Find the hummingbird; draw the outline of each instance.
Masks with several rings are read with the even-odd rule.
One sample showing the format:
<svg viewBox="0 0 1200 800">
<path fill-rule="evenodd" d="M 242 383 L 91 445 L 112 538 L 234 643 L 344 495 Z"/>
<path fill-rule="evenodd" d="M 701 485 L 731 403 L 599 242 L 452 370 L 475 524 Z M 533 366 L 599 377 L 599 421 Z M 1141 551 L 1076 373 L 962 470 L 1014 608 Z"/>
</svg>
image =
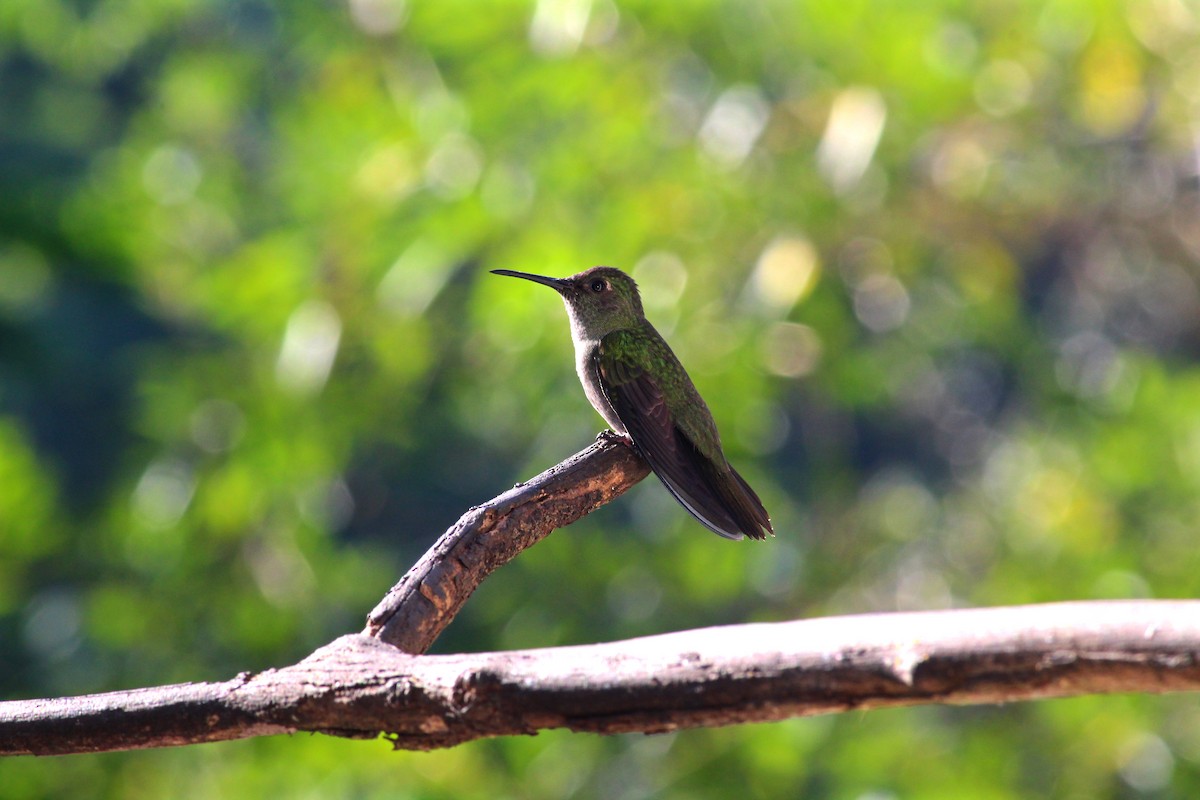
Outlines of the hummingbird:
<svg viewBox="0 0 1200 800">
<path fill-rule="evenodd" d="M 707 528 L 728 539 L 765 539 L 766 533 L 775 534 L 768 514 L 755 492 L 726 460 L 712 414 L 668 344 L 645 317 L 636 283 L 630 276 L 611 266 L 598 266 L 562 279 L 509 270 L 492 270 L 493 274 L 524 279 L 551 287 L 561 295 L 569 315 L 578 375 L 590 403 L 617 433 L 627 436 L 674 498 Z"/>
</svg>

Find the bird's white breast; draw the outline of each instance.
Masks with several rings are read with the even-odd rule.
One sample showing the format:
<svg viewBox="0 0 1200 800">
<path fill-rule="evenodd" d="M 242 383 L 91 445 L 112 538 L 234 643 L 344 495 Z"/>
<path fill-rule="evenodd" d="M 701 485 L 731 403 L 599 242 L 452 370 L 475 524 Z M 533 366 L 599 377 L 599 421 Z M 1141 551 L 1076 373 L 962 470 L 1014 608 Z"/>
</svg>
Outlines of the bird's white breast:
<svg viewBox="0 0 1200 800">
<path fill-rule="evenodd" d="M 575 338 L 576 371 L 589 402 L 601 415 L 615 432 L 622 434 L 627 434 L 625 427 L 620 421 L 611 405 L 601 389 L 597 363 L 595 356 L 599 347 L 599 340 Z"/>
</svg>

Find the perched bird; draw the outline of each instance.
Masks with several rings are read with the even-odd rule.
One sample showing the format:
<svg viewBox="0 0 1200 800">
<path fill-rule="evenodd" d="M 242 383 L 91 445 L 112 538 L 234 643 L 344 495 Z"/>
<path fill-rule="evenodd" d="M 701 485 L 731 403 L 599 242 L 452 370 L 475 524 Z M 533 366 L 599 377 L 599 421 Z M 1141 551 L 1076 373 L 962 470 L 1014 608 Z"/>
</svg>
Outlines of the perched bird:
<svg viewBox="0 0 1200 800">
<path fill-rule="evenodd" d="M 715 533 L 731 539 L 764 539 L 767 532 L 774 535 L 771 521 L 758 496 L 725 459 L 712 415 L 670 347 L 645 317 L 635 280 L 614 267 L 598 266 L 562 279 L 508 270 L 492 270 L 494 274 L 525 279 L 551 287 L 562 296 L 569 315 L 579 377 L 589 401 L 616 432 L 627 435 L 671 494 L 696 518 Z"/>
</svg>

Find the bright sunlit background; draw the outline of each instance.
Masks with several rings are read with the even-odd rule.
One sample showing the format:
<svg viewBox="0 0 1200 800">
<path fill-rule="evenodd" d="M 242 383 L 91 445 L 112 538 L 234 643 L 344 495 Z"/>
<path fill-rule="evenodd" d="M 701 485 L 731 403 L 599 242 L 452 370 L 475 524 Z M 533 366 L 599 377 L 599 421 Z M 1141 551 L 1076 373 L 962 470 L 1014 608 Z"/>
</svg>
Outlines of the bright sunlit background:
<svg viewBox="0 0 1200 800">
<path fill-rule="evenodd" d="M 601 262 L 629 270 L 641 284 L 649 317 L 675 347 L 719 421 L 727 453 L 770 508 L 779 538 L 761 544 L 720 540 L 690 519 L 653 480 L 532 549 L 489 579 L 434 648 L 446 652 L 583 643 L 723 623 L 903 609 L 1200 594 L 1200 6 L 1190 0 L 925 2 L 496 2 L 180 0 L 3 0 L 0 4 L 0 697 L 12 700 L 207 679 L 289 663 L 348 631 L 459 514 L 583 448 L 603 426 L 577 386 L 565 313 L 552 291 L 486 273 L 502 267 L 562 276 Z M 554 734 L 473 743 L 435 754 L 390 753 L 387 744 L 302 735 L 152 752 L 0 761 L 4 798 L 623 798 L 832 797 L 840 798 L 1200 797 L 1200 704 L 1195 697 L 1116 697 L 977 708 L 917 708 L 649 737 Z"/>
</svg>

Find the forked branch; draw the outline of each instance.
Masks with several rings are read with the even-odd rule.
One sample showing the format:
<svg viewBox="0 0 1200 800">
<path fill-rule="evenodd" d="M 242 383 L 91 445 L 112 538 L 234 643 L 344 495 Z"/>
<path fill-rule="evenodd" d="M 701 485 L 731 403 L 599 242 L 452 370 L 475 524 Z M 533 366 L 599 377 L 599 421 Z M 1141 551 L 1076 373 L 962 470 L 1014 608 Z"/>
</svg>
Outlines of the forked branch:
<svg viewBox="0 0 1200 800">
<path fill-rule="evenodd" d="M 305 731 L 350 737 L 390 736 L 399 748 L 430 750 L 480 738 L 558 728 L 602 733 L 655 732 L 916 703 L 988 703 L 1104 692 L 1162 692 L 1200 689 L 1200 601 L 1097 602 L 847 617 L 712 628 L 590 646 L 462 655 L 421 656 L 487 574 L 551 532 L 617 496 L 649 473 L 647 467 L 623 439 L 604 435 L 598 442 L 555 468 L 464 515 L 387 595 L 370 615 L 365 633 L 341 637 L 294 666 L 239 676 L 223 683 L 183 684 L 88 696 L 0 703 L 0 754 L 61 754 L 169 746 Z"/>
</svg>

